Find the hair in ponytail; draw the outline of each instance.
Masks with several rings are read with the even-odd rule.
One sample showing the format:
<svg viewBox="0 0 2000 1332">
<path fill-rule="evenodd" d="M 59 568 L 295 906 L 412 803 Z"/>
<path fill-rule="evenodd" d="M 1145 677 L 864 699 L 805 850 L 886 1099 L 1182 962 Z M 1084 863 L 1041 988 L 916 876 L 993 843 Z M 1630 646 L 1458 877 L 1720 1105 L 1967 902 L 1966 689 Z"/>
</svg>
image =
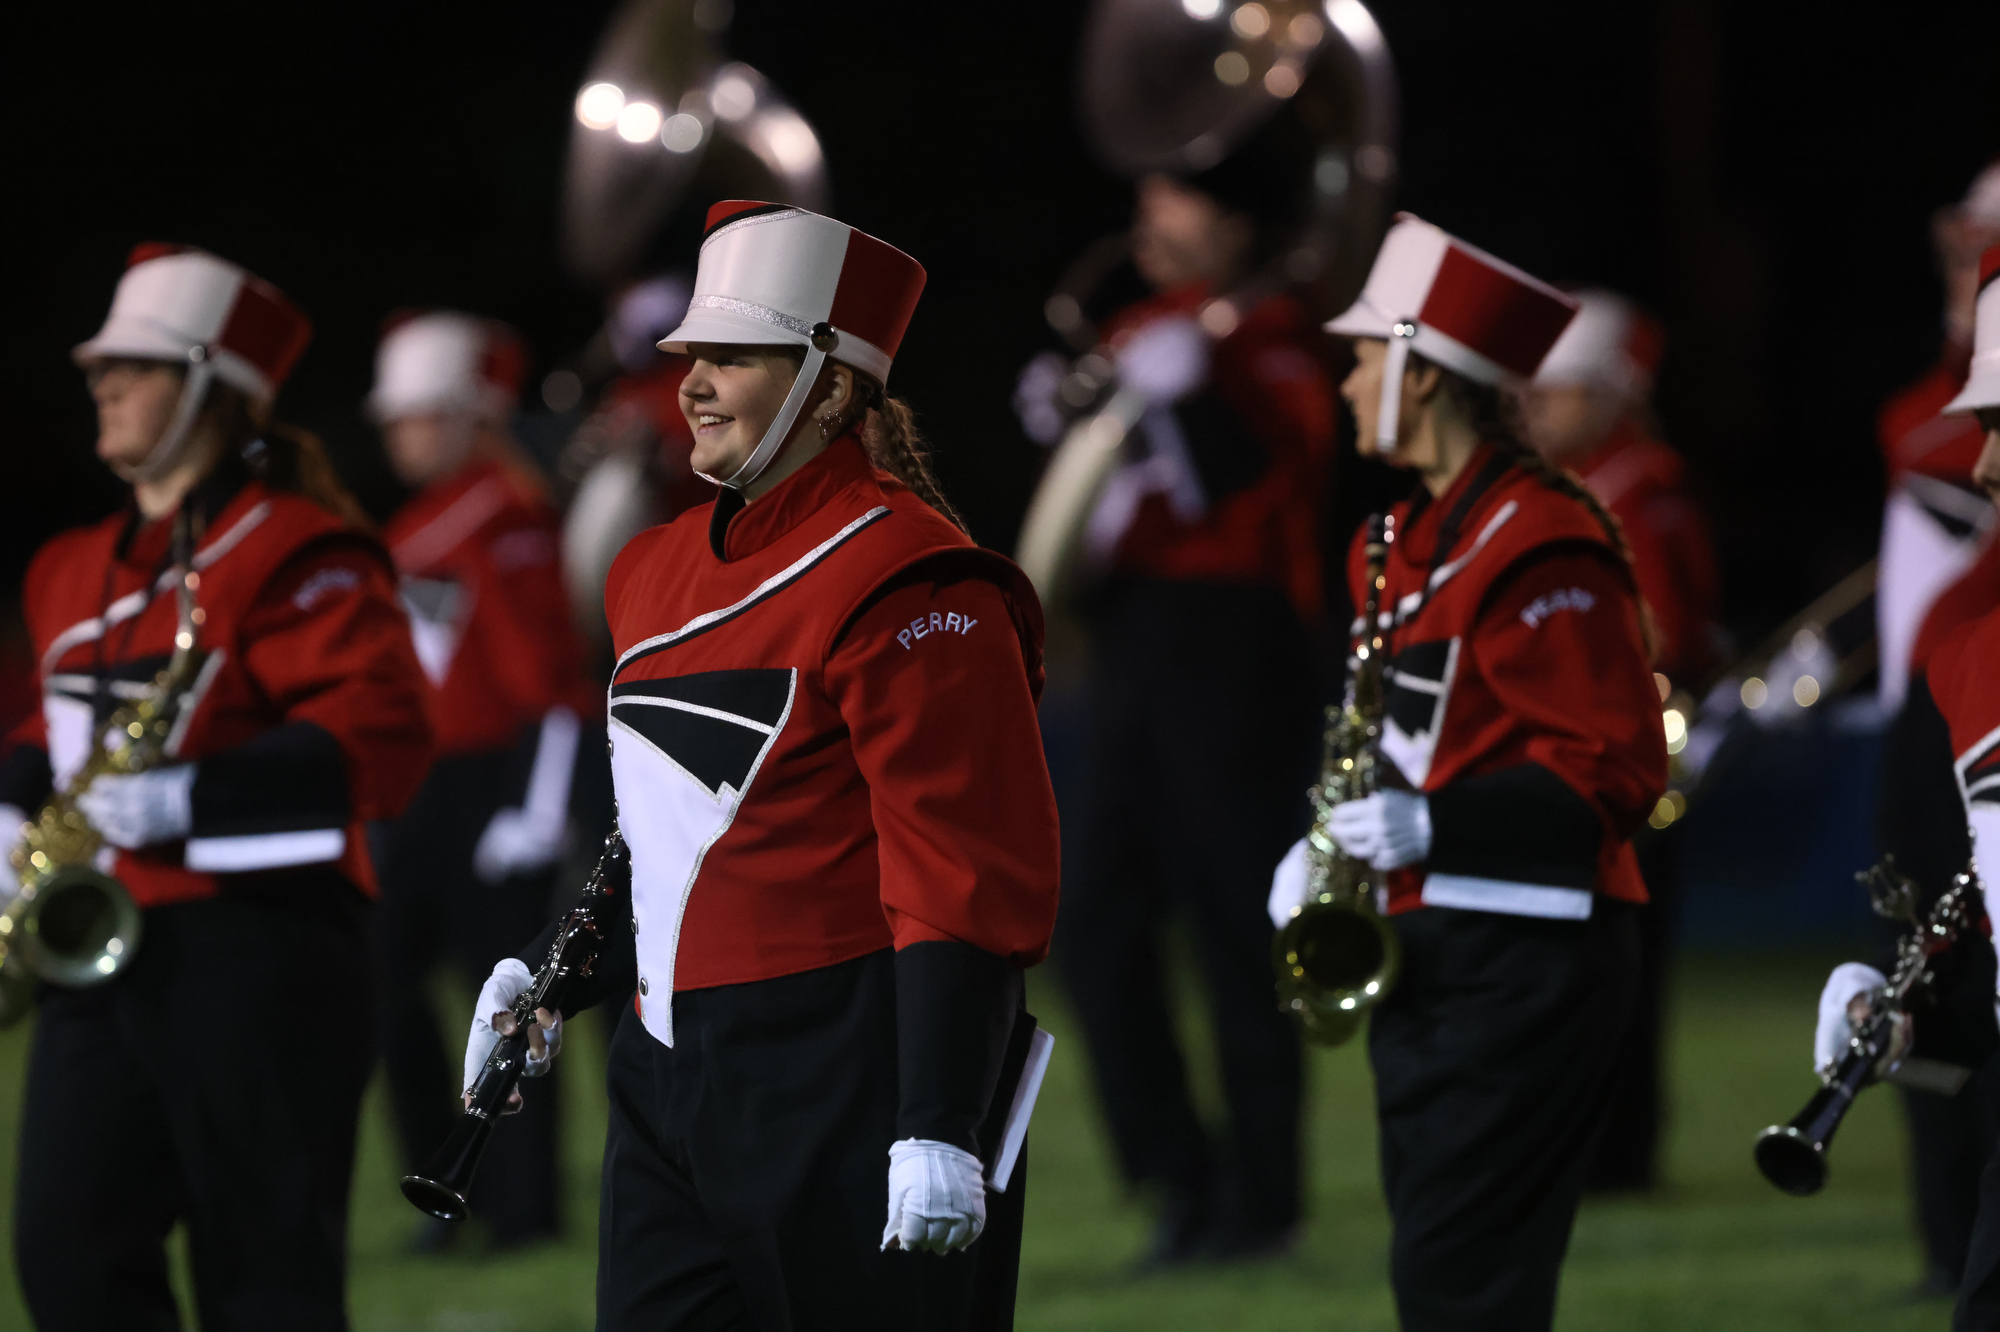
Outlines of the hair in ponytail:
<svg viewBox="0 0 2000 1332">
<path fill-rule="evenodd" d="M 1540 483 L 1579 502 L 1593 515 L 1629 573 L 1634 572 L 1634 557 L 1620 521 L 1575 473 L 1551 463 L 1522 440 L 1515 402 L 1497 386 L 1479 383 L 1439 366 L 1444 390 L 1481 439 L 1494 444 L 1511 463 L 1533 475 Z M 1658 654 L 1659 637 L 1656 621 L 1642 594 L 1638 599 L 1642 639 L 1649 658 Z"/>
<path fill-rule="evenodd" d="M 860 437 L 872 465 L 891 474 L 961 531 L 968 530 L 962 517 L 944 495 L 930 463 L 930 449 L 917 426 L 913 409 L 900 399 L 887 396 L 880 387 L 867 380 L 862 381 L 874 391 L 861 423 Z"/>
<path fill-rule="evenodd" d="M 373 532 L 375 526 L 339 477 L 318 437 L 302 427 L 271 420 L 267 408 L 261 408 L 229 385 L 214 385 L 204 412 L 211 416 L 224 448 L 218 466 L 241 465 L 272 489 L 302 496 L 340 519 L 356 531 Z"/>
</svg>

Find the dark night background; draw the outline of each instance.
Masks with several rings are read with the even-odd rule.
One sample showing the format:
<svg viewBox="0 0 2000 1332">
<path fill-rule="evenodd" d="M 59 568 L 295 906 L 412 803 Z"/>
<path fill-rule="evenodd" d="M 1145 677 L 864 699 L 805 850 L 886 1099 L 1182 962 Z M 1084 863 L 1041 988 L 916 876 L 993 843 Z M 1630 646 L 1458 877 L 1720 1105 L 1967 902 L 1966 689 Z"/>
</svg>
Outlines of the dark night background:
<svg viewBox="0 0 2000 1332">
<path fill-rule="evenodd" d="M 1930 257 L 1928 221 L 2000 146 L 2000 5 L 1794 6 L 1697 0 L 1523 6 L 1448 0 L 1375 0 L 1404 82 L 1401 204 L 1549 279 L 1601 281 L 1630 291 L 1665 317 L 1672 340 L 1659 399 L 1668 434 L 1691 460 L 1722 542 L 1732 627 L 1754 637 L 1873 552 L 1882 481 L 1872 437 L 1875 408 L 1937 354 L 1941 290 Z M 11 16 L 4 63 L 15 253 L 4 320 L 9 482 L 0 498 L 0 574 L 9 590 L 40 540 L 116 505 L 120 489 L 90 455 L 93 416 L 66 349 L 98 326 L 130 245 L 149 238 L 197 243 L 243 263 L 292 294 L 316 319 L 316 341 L 280 401 L 281 414 L 320 431 L 365 499 L 378 507 L 396 498 L 357 405 L 367 389 L 378 321 L 392 307 L 443 303 L 491 313 L 524 329 L 544 370 L 597 326 L 597 297 L 565 278 L 553 257 L 557 194 L 573 96 L 610 5 L 602 0 L 501 0 L 474 6 L 304 0 L 281 6 L 34 6 Z M 1040 301 L 1073 252 L 1121 223 L 1130 192 L 1096 169 L 1073 129 L 1071 84 L 1082 5 L 805 4 L 792 0 L 739 0 L 729 48 L 764 71 L 818 128 L 829 157 L 837 215 L 918 255 L 932 279 L 897 365 L 895 388 L 924 414 L 950 491 L 986 544 L 1009 548 L 1041 457 L 1015 430 L 1008 399 L 1018 365 L 1046 344 Z"/>
</svg>

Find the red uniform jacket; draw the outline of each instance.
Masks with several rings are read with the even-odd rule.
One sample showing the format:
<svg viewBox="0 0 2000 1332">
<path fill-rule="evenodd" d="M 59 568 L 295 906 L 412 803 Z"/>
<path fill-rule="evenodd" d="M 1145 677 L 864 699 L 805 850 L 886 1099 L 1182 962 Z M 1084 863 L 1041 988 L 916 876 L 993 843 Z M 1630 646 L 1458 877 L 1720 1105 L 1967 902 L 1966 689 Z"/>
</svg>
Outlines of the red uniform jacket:
<svg viewBox="0 0 2000 1332">
<path fill-rule="evenodd" d="M 1928 682 L 1937 706 L 1949 725 L 1960 792 L 1966 806 L 1979 875 L 1989 895 L 2000 889 L 2000 611 L 1993 611 L 1954 630 L 1939 643 L 1928 662 Z"/>
<path fill-rule="evenodd" d="M 201 642 L 210 654 L 171 756 L 200 764 L 193 792 L 194 828 L 185 842 L 117 854 L 114 871 L 142 907 L 212 896 L 222 876 L 329 863 L 363 891 L 375 890 L 363 824 L 398 814 L 420 782 L 430 756 L 423 687 L 388 560 L 379 545 L 304 498 L 250 481 L 230 497 L 216 496 L 193 562 L 200 575 Z M 53 538 L 37 555 L 24 582 L 24 610 L 42 676 L 44 708 L 12 737 L 47 754 L 53 782 L 63 784 L 87 756 L 93 722 L 153 679 L 170 656 L 178 611 L 168 578 L 172 520 L 140 524 L 131 510 Z"/>
<path fill-rule="evenodd" d="M 1962 389 L 1969 369 L 1970 349 L 1949 343 L 1936 367 L 1887 403 L 1879 416 L 1878 429 L 1889 485 L 1879 557 L 1876 605 L 1882 700 L 1891 706 L 1901 703 L 1908 677 L 1915 638 L 1934 599 L 1969 567 L 1993 520 L 1992 506 L 1970 478 L 1983 442 L 1983 432 L 1972 416 L 1940 416 L 1941 409 Z"/>
<path fill-rule="evenodd" d="M 1719 604 L 1719 575 L 1705 517 L 1688 488 L 1681 456 L 1628 419 L 1574 468 L 1602 503 L 1619 519 L 1631 550 L 1638 588 L 1651 610 L 1659 634 L 1654 666 L 1679 684 L 1694 685 L 1716 665 L 1715 625 Z"/>
<path fill-rule="evenodd" d="M 553 511 L 505 466 L 481 459 L 424 488 L 393 518 L 385 534 L 400 575 L 416 651 L 429 682 L 429 709 L 441 756 L 493 751 L 515 745 L 525 728 L 560 703 L 586 716 L 601 716 L 601 697 L 585 677 L 583 645 L 570 613 L 560 571 L 557 519 Z"/>
<path fill-rule="evenodd" d="M 656 1039 L 672 1044 L 670 992 L 774 978 L 921 941 L 960 941 L 1025 967 L 1046 955 L 1059 883 L 1057 821 L 1034 713 L 1042 677 L 1040 608 L 1023 576 L 1007 561 L 980 549 L 900 484 L 875 470 L 849 435 L 748 507 L 733 493 L 633 539 L 607 578 L 606 609 L 618 656 L 608 702 L 621 827 L 632 854 L 641 1016 Z"/>
<path fill-rule="evenodd" d="M 1563 919 L 1588 917 L 1594 892 L 1636 903 L 1647 899 L 1629 837 L 1666 789 L 1667 759 L 1658 698 L 1645 653 L 1633 580 L 1589 509 L 1483 445 L 1451 488 L 1432 503 L 1426 490 L 1394 509 L 1383 614 L 1388 629 L 1383 750 L 1408 784 L 1429 796 L 1434 841 L 1427 863 L 1389 874 L 1387 909 L 1393 914 L 1430 904 Z M 1357 606 L 1365 595 L 1364 530 L 1350 554 L 1351 583 Z M 1456 536 L 1440 550 L 1442 530 L 1456 514 Z"/>
<path fill-rule="evenodd" d="M 1985 547 L 1974 564 L 1937 598 L 1926 617 L 1918 634 L 1911 662 L 1912 674 L 1924 673 L 1939 646 L 1962 626 L 2000 609 L 2000 542 Z"/>
<path fill-rule="evenodd" d="M 1175 404 L 1173 412 L 1206 499 L 1206 510 L 1194 521 L 1183 520 L 1163 493 L 1147 494 L 1116 547 L 1113 570 L 1151 578 L 1263 585 L 1284 589 L 1303 619 L 1318 620 L 1323 614 L 1318 515 L 1334 442 L 1337 404 L 1334 386 L 1315 350 L 1320 336 L 1294 300 L 1283 296 L 1268 300 L 1248 313 L 1231 333 L 1212 345 L 1208 385 Z M 1162 318 L 1191 316 L 1211 294 L 1207 284 L 1193 284 L 1128 308 L 1106 322 L 1105 339 L 1115 350 L 1147 324 Z"/>
<path fill-rule="evenodd" d="M 1891 489 L 1912 476 L 1926 477 L 1963 489 L 1971 489 L 1971 477 L 1985 434 L 1971 415 L 1943 417 L 1940 411 L 1963 389 L 1969 371 L 1971 348 L 1948 342 L 1936 366 L 1890 399 L 1878 415 L 1878 436 Z"/>
</svg>

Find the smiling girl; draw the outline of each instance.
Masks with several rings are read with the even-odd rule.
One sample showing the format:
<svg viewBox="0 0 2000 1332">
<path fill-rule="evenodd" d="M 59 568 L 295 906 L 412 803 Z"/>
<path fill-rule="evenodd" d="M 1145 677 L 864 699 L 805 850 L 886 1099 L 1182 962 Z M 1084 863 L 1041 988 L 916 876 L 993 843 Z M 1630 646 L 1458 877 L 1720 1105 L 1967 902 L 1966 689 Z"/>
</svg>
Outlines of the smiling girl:
<svg viewBox="0 0 2000 1332">
<path fill-rule="evenodd" d="M 632 1004 L 612 1043 L 598 1287 L 600 1328 L 1011 1327 L 1026 1166 L 994 1174 L 1003 1064 L 1026 1035 L 1021 972 L 1046 954 L 1057 895 L 1057 824 L 1034 713 L 1041 680 L 1041 614 L 1032 590 L 1012 564 L 973 545 L 939 492 L 906 409 L 881 391 L 925 276 L 909 256 L 829 218 L 772 205 L 733 201 L 712 209 L 690 313 L 662 347 L 692 357 L 680 400 L 694 434 L 693 467 L 722 487 L 717 499 L 631 541 L 610 570 L 605 605 L 618 656 L 608 698 L 620 826 L 632 856 L 636 968 L 595 995 Z M 467 1067 L 475 1073 L 495 1021 L 524 985 L 525 969 L 483 994 Z"/>
</svg>

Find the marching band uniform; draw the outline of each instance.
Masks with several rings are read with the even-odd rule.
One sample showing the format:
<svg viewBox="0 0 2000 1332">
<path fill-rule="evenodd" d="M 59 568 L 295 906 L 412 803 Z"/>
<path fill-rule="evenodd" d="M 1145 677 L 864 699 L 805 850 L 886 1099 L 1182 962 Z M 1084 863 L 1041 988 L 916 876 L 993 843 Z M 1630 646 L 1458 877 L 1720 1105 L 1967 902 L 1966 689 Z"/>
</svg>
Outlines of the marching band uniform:
<svg viewBox="0 0 2000 1332">
<path fill-rule="evenodd" d="M 1993 886 L 2000 883 L 2000 689 L 1995 689 L 1994 663 L 2000 660 L 2000 560 L 1990 546 L 1967 573 L 1938 597 L 1914 643 L 1907 699 L 1888 738 L 1884 760 L 1897 788 L 1883 803 L 1883 841 L 1932 901 L 1970 861 L 1984 890 L 1990 919 Z M 2000 1119 L 2000 1033 L 1992 1001 L 1997 972 L 1990 939 L 1973 936 L 1934 961 L 1933 1001 L 1914 1015 L 1913 1039 L 1888 1076 L 1922 1060 L 1976 1070 L 1955 1096 L 1909 1096 L 1920 1208 L 1933 1269 L 1930 1282 L 1959 1278 L 1955 1330 L 2000 1328 L 2000 1175 L 1993 1150 Z M 1941 405 L 1945 418 L 1978 414 L 1982 449 L 1965 468 L 1970 481 L 2000 503 L 2000 335 L 2000 245 L 1987 249 L 1978 268 L 1977 339 L 1961 392 Z M 1835 969 L 1822 992 L 1814 1064 L 1823 1071 L 1841 1056 L 1851 1036 L 1850 1005 L 1887 981 L 1880 971 L 1850 962 Z"/>
<path fill-rule="evenodd" d="M 1343 805 L 1331 831 L 1344 848 L 1388 872 L 1381 902 L 1405 950 L 1402 977 L 1370 1023 L 1385 1185 L 1393 1221 L 1392 1280 L 1404 1328 L 1544 1328 L 1552 1321 L 1558 1273 L 1607 1098 L 1611 1057 L 1631 1007 L 1637 960 L 1636 908 L 1647 896 L 1628 837 L 1665 789 L 1665 744 L 1632 572 L 1606 523 L 1517 443 L 1488 436 L 1441 495 L 1423 489 L 1393 511 L 1383 615 L 1387 644 L 1383 754 L 1407 786 Z M 1395 449 L 1405 361 L 1412 352 L 1475 385 L 1509 386 L 1532 374 L 1576 307 L 1565 295 L 1407 215 L 1389 232 L 1359 301 L 1328 330 L 1388 342 L 1377 450 Z M 1282 869 L 1271 901 L 1274 920 L 1291 908 Z M 1358 539 L 1350 568 L 1359 605 L 1366 566 Z"/>
<path fill-rule="evenodd" d="M 1145 384 L 1154 403 L 1140 423 L 1145 452 L 1112 474 L 1084 537 L 1107 571 L 1085 614 L 1091 631 L 1089 779 L 1078 880 L 1067 894 L 1058 959 L 1084 1028 L 1107 1120 L 1127 1180 L 1159 1184 L 1166 1194 L 1152 1261 L 1252 1251 L 1288 1244 L 1300 1216 L 1301 1055 L 1296 1029 L 1272 1002 L 1268 934 L 1258 907 L 1269 864 L 1297 832 L 1317 694 L 1305 625 L 1323 620 L 1317 514 L 1336 423 L 1332 385 L 1313 345 L 1320 340 L 1294 299 L 1280 294 L 1252 307 L 1224 337 L 1214 338 L 1196 323 L 1213 290 L 1197 281 L 1118 313 L 1104 327 L 1125 382 Z M 1216 1031 L 1229 1126 L 1219 1153 L 1196 1112 L 1165 986 L 1162 927 L 1173 909 L 1187 911 Z"/>
<path fill-rule="evenodd" d="M 1989 917 L 1995 885 L 2000 885 L 2000 687 L 1996 687 L 1995 663 L 2000 661 L 2000 558 L 1990 546 L 1965 576 L 1939 597 L 1918 638 L 1910 701 L 1898 723 L 1920 725 L 1927 774 L 1949 758 L 1960 804 L 1951 806 L 1948 793 L 1928 786 L 1924 793 L 1965 813 L 1963 830 L 1932 820 L 1941 853 L 1955 856 L 1954 873 L 1970 859 L 1986 893 Z M 1993 1149 L 2000 1120 L 2000 1054 L 1991 1054 L 1997 1039 L 1981 989 L 1975 1019 L 1989 1057 L 1957 1100 L 1959 1134 L 1928 1143 L 1918 1138 L 1920 1167 L 1929 1148 L 1933 1175 L 1955 1166 L 1952 1218 L 1965 1228 L 1948 1236 L 1963 1245 L 1959 1303 L 1953 1326 L 1960 1332 L 2000 1329 L 2000 1174 Z M 1979 268 L 1975 349 L 1963 390 L 1943 408 L 1948 415 L 1976 415 L 1983 445 L 1968 472 L 1993 503 L 2000 503 L 2000 365 L 2000 245 L 1985 250 Z M 1965 970 L 1992 983 L 1992 949 L 1972 940 L 1979 967 Z M 1967 1205 L 1965 1186 L 1982 1161 L 1976 1216 Z M 1966 1044 L 1962 1022 L 1944 1035 Z M 1925 1030 L 1921 1017 L 1917 1029 L 1918 1052 L 1924 1054 Z"/>
<path fill-rule="evenodd" d="M 1889 495 L 1885 507 L 1878 565 L 1877 616 L 1881 702 L 1890 715 L 1901 705 L 1908 679 L 1912 644 L 1934 598 L 1968 569 L 1993 528 L 1993 509 L 1970 478 L 1984 435 L 1969 417 L 1943 411 L 1966 386 L 1973 335 L 1973 311 L 1948 302 L 1945 343 L 1937 365 L 1883 406 L 1877 429 L 1888 476 Z M 2000 239 L 2000 163 L 1985 168 L 1946 222 Z M 1955 268 L 1975 266 L 1982 246 L 1962 255 L 1941 243 L 1949 288 L 1961 280 Z"/>
<path fill-rule="evenodd" d="M 1650 613 L 1655 634 L 1654 668 L 1675 687 L 1699 693 L 1718 664 L 1719 573 L 1705 515 L 1690 490 L 1682 457 L 1649 429 L 1651 390 L 1664 349 L 1664 333 L 1652 319 L 1616 293 L 1588 288 L 1572 292 L 1580 309 L 1537 370 L 1530 395 L 1576 392 L 1605 423 L 1599 439 L 1532 440 L 1551 462 L 1570 468 L 1621 523 L 1638 589 Z M 1649 899 L 1640 916 L 1641 969 L 1633 1017 L 1621 1047 L 1611 1103 L 1587 1183 L 1596 1190 L 1648 1189 L 1655 1183 L 1661 1123 L 1664 1004 L 1683 829 L 1672 828 L 1653 834 L 1639 853 Z"/>
<path fill-rule="evenodd" d="M 1939 646 L 1962 627 L 2000 609 L 2000 544 L 1988 543 L 1972 566 L 1933 602 L 1912 649 L 1904 701 L 1885 738 L 1878 825 L 1880 845 L 1920 887 L 1926 907 L 1964 867 L 1973 853 L 1954 771 L 1950 729 L 1929 684 L 1930 666 Z M 1898 1089 L 1908 1115 L 1917 1215 L 1929 1265 L 1926 1285 L 1941 1292 L 1955 1290 L 1962 1279 L 1979 1203 L 1978 1180 L 2000 1130 L 2000 1067 L 1982 1066 L 1972 1083 L 1949 1097 L 1934 1089 L 1903 1086 Z"/>
<path fill-rule="evenodd" d="M 1025 1169 L 987 1200 L 978 1172 L 993 1163 L 985 1124 L 1024 999 L 1020 971 L 1045 955 L 1055 910 L 1058 854 L 1054 808 L 1033 714 L 1042 679 L 1040 609 L 1026 580 L 877 467 L 850 431 L 749 504 L 737 489 L 633 540 L 614 563 L 605 598 L 618 659 L 609 694 L 620 827 L 631 850 L 637 1020 L 620 1023 L 611 1051 L 598 1294 L 602 1328 L 710 1327 L 728 1310 L 756 1327 L 1011 1326 Z M 732 487 L 747 484 L 777 455 L 828 355 L 882 382 L 924 281 L 917 263 L 874 238 L 803 210 L 735 201 L 712 210 L 689 318 L 667 341 L 805 347 L 797 388 Z M 883 1252 L 947 1213 L 970 1249 L 942 1255 Z M 890 1231 L 878 1232 L 885 1168 L 890 1184 Z"/>
<path fill-rule="evenodd" d="M 1980 615 L 1994 566 L 1993 509 L 1972 477 L 1984 436 L 1970 416 L 1946 410 L 1967 383 L 1973 330 L 1952 313 L 1947 320 L 1947 342 L 1939 365 L 1883 408 L 1879 429 L 1890 480 L 1879 565 L 1877 599 L 1883 700 L 1895 710 L 1884 748 L 1878 823 L 1881 845 L 1932 899 L 1946 889 L 1969 853 L 1949 773 L 1946 729 L 1923 674 L 1933 648 L 1951 629 Z M 1913 1086 L 1898 1089 L 1909 1120 L 1916 1208 L 1927 1255 L 1926 1286 L 1948 1291 L 1958 1284 L 1974 1217 L 1977 1169 L 1992 1149 L 1996 1109 L 1983 1082 L 1953 1097 Z M 1974 222 L 2000 226 L 2000 170 L 1988 170 L 1956 211 Z"/>
<path fill-rule="evenodd" d="M 398 321 L 382 340 L 369 412 L 384 425 L 434 414 L 469 452 L 426 483 L 390 521 L 384 534 L 398 570 L 418 660 L 424 666 L 437 759 L 405 815 L 381 833 L 381 1029 L 390 1100 L 406 1156 L 415 1170 L 447 1136 L 458 1114 L 458 1080 L 429 997 L 430 978 L 446 955 L 477 981 L 546 919 L 565 838 L 581 723 L 602 708 L 584 673 L 584 650 L 562 586 L 556 515 L 501 435 L 515 405 L 526 356 L 512 331 L 493 322 L 451 312 L 428 312 Z M 496 1140 L 473 1199 L 505 1245 L 557 1230 L 557 1096 L 535 1097 Z"/>
<path fill-rule="evenodd" d="M 44 988 L 28 1074 L 14 1232 L 24 1296 L 42 1329 L 178 1326 L 162 1240 L 178 1219 L 187 1224 L 197 1305 L 204 1328 L 345 1328 L 345 1245 L 348 1192 L 360 1099 L 372 1059 L 366 906 L 376 890 L 363 824 L 400 812 L 429 758 L 421 679 L 382 547 L 316 502 L 257 474 L 277 456 L 278 442 L 236 440 L 181 504 L 200 529 L 191 549 L 206 660 L 167 766 L 134 776 L 100 777 L 80 803 L 117 851 L 112 869 L 143 910 L 144 934 L 129 969 L 93 989 Z M 47 543 L 27 573 L 23 605 L 42 673 L 42 710 L 14 733 L 0 799 L 32 810 L 86 759 L 93 729 L 163 667 L 177 633 L 175 516 L 147 520 L 133 507 Z M 256 403 L 268 403 L 310 337 L 306 317 L 273 288 L 201 251 L 142 246 L 120 284 L 105 328 L 75 351 L 80 364 L 127 358 L 187 366 L 180 413 L 151 456 L 172 461 L 216 381 Z M 299 1040 L 299 976 L 359 976 L 311 1040 Z"/>
</svg>

